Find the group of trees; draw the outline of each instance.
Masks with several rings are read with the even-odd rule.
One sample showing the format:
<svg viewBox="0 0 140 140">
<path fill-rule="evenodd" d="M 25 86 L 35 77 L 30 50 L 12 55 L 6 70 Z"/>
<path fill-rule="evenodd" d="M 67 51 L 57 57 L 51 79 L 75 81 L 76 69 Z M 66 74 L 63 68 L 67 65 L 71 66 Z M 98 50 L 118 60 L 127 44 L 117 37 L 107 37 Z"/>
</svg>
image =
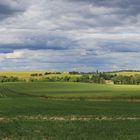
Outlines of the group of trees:
<svg viewBox="0 0 140 140">
<path fill-rule="evenodd" d="M 128 76 L 130 75 L 126 76 L 120 75 L 108 73 L 102 72 L 104 73 L 98 72 L 100 73 L 95 73 L 90 76 L 87 75 L 83 75 L 80 79 L 80 83 L 81 81 L 86 82 L 101 83 L 106 83 L 107 80 L 109 80 L 113 82 L 115 84 L 140 84 L 140 75 L 132 75 Z"/>
<path fill-rule="evenodd" d="M 12 77 L 14 76 L 9 77 L 5 76 L 0 76 L 0 81 L 1 83 L 6 82 L 15 82 L 20 81 L 18 77 Z"/>
<path fill-rule="evenodd" d="M 102 72 L 104 73 L 97 73 L 90 75 L 92 76 L 84 75 L 81 77 L 82 81 L 86 82 L 89 81 L 87 82 L 100 83 L 106 83 L 107 80 L 109 80 L 113 82 L 115 84 L 140 84 L 140 75 L 132 75 L 128 76 L 130 75 L 126 76 L 120 75 L 108 73 Z"/>
<path fill-rule="evenodd" d="M 33 79 L 30 81 L 44 81 L 53 82 L 57 81 L 68 82 L 84 82 L 99 83 L 105 83 L 105 79 L 104 79 L 98 75 L 94 75 L 84 74 L 83 75 L 75 76 L 60 76 L 62 77 L 57 76 L 45 77 L 42 78 L 37 80 L 38 79 Z"/>
<path fill-rule="evenodd" d="M 44 76 L 52 74 L 61 74 L 61 72 L 46 72 L 43 74 L 44 73 L 33 73 L 29 76 L 34 77 L 42 76 L 45 75 Z"/>
<path fill-rule="evenodd" d="M 35 75 L 35 77 L 39 76 L 43 76 L 42 73 L 32 73 L 30 76 L 34 77 Z"/>
<path fill-rule="evenodd" d="M 45 72 L 44 75 L 55 74 L 61 74 L 61 72 Z"/>
<path fill-rule="evenodd" d="M 125 76 L 120 75 L 116 76 L 111 79 L 114 83 L 115 84 L 140 84 L 140 75 L 135 75 L 131 76 L 133 75 L 129 76 Z"/>
</svg>

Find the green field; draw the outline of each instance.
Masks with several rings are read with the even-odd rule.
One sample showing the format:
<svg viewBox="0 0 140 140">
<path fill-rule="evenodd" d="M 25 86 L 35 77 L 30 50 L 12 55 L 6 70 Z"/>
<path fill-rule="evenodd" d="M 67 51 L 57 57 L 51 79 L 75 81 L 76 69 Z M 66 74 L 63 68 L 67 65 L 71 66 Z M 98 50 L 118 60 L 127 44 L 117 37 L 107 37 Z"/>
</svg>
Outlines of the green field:
<svg viewBox="0 0 140 140">
<path fill-rule="evenodd" d="M 15 94 L 19 96 L 20 95 L 34 96 L 50 98 L 54 98 L 67 99 L 65 98 L 78 99 L 102 99 L 139 99 L 140 97 L 140 86 L 138 85 L 112 85 L 100 84 L 86 83 L 82 83 L 62 82 L 25 82 L 27 83 L 20 82 L 15 83 L 5 83 L 1 85 L 1 94 L 7 90 L 9 91 L 3 95 L 7 96 L 5 95 L 9 96 Z"/>
<path fill-rule="evenodd" d="M 19 82 L 17 83 L 4 83 L 0 85 L 0 139 L 5 139 L 20 140 L 18 139 L 27 140 L 44 140 L 93 140 L 136 140 L 140 139 L 140 133 L 139 135 L 140 125 L 140 85 L 109 85 L 86 83 L 57 82 Z"/>
</svg>

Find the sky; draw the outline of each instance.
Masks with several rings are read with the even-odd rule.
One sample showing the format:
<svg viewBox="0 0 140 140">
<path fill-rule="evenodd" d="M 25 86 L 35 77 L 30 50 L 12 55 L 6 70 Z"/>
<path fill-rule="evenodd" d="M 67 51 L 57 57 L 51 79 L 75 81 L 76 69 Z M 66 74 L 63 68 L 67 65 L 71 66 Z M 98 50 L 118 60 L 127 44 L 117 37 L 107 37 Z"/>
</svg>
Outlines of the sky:
<svg viewBox="0 0 140 140">
<path fill-rule="evenodd" d="M 103 71 L 122 70 L 127 69 L 140 70 L 140 0 L 0 0 L 0 71 L 9 71 L 17 70 L 21 71 L 30 70 L 41 70 L 64 71 L 94 71 L 98 70 Z"/>
</svg>

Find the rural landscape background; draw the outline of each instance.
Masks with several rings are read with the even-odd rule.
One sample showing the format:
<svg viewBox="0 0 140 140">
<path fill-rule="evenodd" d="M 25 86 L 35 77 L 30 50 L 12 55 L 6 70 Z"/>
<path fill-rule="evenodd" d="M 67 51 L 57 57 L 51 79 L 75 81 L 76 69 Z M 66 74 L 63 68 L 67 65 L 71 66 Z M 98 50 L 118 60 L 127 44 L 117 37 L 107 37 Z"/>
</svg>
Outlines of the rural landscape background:
<svg viewBox="0 0 140 140">
<path fill-rule="evenodd" d="M 85 0 L 0 0 L 0 140 L 139 140 L 140 138 L 140 53 L 140 0 Z"/>
<path fill-rule="evenodd" d="M 85 139 L 110 140 L 114 139 L 131 140 L 136 140 L 140 138 L 139 132 L 140 128 L 140 84 L 140 72 L 136 71 L 99 72 L 99 71 L 89 73 L 81 72 L 53 72 L 41 71 L 19 72 L 13 71 L 15 72 L 0 72 L 0 139 L 49 139 L 56 140 L 60 139 L 77 140 Z"/>
</svg>

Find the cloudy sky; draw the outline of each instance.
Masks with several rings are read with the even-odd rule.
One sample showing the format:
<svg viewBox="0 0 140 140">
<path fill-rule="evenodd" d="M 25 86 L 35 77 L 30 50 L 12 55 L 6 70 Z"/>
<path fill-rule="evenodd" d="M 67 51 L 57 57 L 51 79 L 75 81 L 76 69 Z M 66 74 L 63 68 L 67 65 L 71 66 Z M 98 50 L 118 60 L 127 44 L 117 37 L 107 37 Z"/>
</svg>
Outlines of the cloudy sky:
<svg viewBox="0 0 140 140">
<path fill-rule="evenodd" d="M 140 69 L 140 0 L 0 0 L 0 70 L 47 70 L 70 71 L 74 70 L 85 71 L 94 71 L 98 69 L 103 71 L 125 69 Z"/>
</svg>

